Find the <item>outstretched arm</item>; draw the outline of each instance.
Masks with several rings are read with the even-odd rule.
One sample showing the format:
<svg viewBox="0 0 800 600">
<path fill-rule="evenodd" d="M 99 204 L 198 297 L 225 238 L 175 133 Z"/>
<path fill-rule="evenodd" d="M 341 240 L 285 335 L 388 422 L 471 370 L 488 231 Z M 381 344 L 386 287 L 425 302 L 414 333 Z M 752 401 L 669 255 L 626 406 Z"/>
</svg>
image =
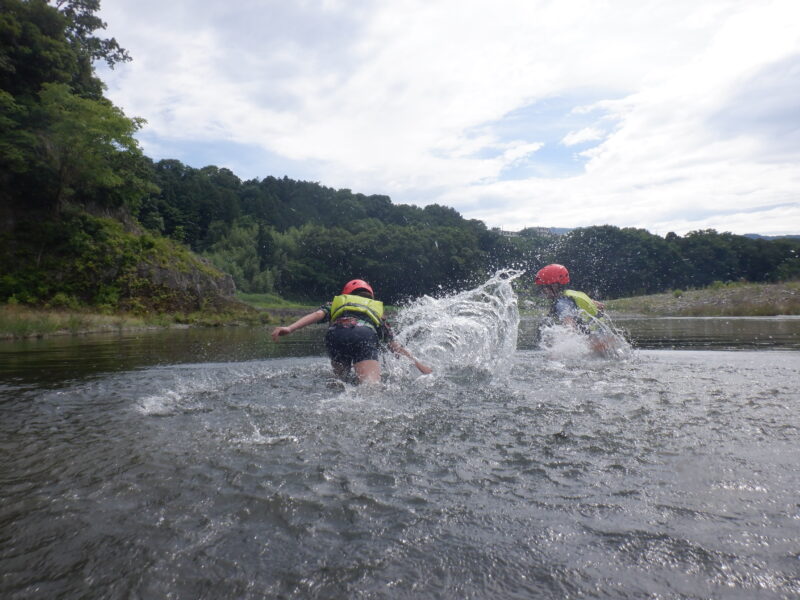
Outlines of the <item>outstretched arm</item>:
<svg viewBox="0 0 800 600">
<path fill-rule="evenodd" d="M 280 337 L 291 334 L 291 333 L 308 325 L 319 322 L 325 318 L 325 311 L 321 310 L 317 310 L 300 318 L 289 326 L 281 326 L 274 328 L 271 335 L 274 342 L 278 342 Z"/>
<path fill-rule="evenodd" d="M 432 373 L 432 369 L 418 360 L 405 348 L 393 339 L 388 345 L 389 349 L 396 354 L 399 354 L 405 356 L 411 360 L 419 371 L 424 374 L 428 374 Z"/>
</svg>

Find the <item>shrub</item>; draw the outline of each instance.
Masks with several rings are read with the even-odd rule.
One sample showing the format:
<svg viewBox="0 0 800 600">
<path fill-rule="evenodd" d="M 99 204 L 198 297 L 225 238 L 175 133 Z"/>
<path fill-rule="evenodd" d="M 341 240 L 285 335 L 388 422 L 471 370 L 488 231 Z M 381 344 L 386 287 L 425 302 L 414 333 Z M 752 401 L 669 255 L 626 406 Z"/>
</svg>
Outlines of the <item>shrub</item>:
<svg viewBox="0 0 800 600">
<path fill-rule="evenodd" d="M 75 297 L 62 292 L 57 292 L 46 305 L 50 308 L 61 308 L 65 309 L 76 310 L 80 307 L 80 303 Z"/>
<path fill-rule="evenodd" d="M 94 303 L 99 307 L 107 307 L 113 309 L 119 305 L 120 293 L 119 288 L 115 285 L 100 285 L 98 290 L 94 297 Z"/>
</svg>

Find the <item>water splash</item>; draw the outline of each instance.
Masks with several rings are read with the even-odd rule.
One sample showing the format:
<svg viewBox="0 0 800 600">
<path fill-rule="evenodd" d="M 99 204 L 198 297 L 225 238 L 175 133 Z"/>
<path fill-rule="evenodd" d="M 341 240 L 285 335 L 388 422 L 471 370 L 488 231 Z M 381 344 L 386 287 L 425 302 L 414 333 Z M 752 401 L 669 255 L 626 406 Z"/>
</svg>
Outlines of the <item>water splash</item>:
<svg viewBox="0 0 800 600">
<path fill-rule="evenodd" d="M 590 344 L 596 354 L 604 358 L 621 360 L 630 359 L 633 355 L 633 348 L 631 344 L 627 339 L 625 331 L 615 325 L 608 315 L 605 315 L 600 319 L 591 318 L 596 324 L 596 329 L 597 333 L 594 334 L 594 343 Z"/>
<path fill-rule="evenodd" d="M 227 363 L 207 363 L 200 365 L 185 365 L 180 368 L 169 369 L 155 368 L 150 371 L 149 388 L 136 402 L 134 407 L 140 414 L 159 417 L 171 416 L 209 410 L 207 397 L 215 397 L 243 384 L 263 385 L 270 380 L 279 378 L 286 372 L 282 370 L 273 371 L 268 363 L 256 362 L 249 364 L 240 363 L 235 369 Z"/>
<path fill-rule="evenodd" d="M 623 360 L 633 357 L 633 349 L 624 332 L 613 324 L 609 317 L 605 316 L 601 319 L 591 319 L 591 335 L 582 334 L 571 328 L 563 325 L 551 323 L 542 326 L 540 332 L 540 347 L 547 351 L 551 356 L 562 357 L 597 357 L 606 359 Z"/>
<path fill-rule="evenodd" d="M 547 352 L 548 356 L 552 358 L 566 358 L 589 357 L 591 352 L 584 335 L 567 326 L 558 324 L 545 324 L 540 329 L 540 347 Z"/>
<path fill-rule="evenodd" d="M 202 403 L 197 401 L 201 394 L 215 392 L 221 385 L 219 379 L 208 373 L 194 373 L 190 376 L 186 376 L 182 373 L 169 382 L 162 382 L 164 385 L 157 392 L 146 395 L 139 400 L 136 407 L 141 414 L 152 416 L 170 416 L 202 409 Z"/>
<path fill-rule="evenodd" d="M 438 372 L 445 372 L 451 375 L 461 373 L 470 377 L 503 375 L 509 372 L 516 349 L 519 320 L 517 297 L 510 284 L 524 273 L 514 270 L 501 270 L 494 274 L 488 281 L 473 289 L 438 298 L 424 296 L 401 310 L 395 319 L 399 333 L 398 341 L 408 348 L 424 362 L 428 363 Z"/>
</svg>

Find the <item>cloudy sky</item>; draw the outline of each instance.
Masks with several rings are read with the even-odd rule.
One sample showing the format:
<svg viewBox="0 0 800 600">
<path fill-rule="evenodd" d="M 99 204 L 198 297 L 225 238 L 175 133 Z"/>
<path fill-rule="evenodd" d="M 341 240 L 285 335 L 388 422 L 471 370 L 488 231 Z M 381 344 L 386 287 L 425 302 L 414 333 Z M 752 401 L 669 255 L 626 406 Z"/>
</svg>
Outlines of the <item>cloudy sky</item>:
<svg viewBox="0 0 800 600">
<path fill-rule="evenodd" d="M 138 137 L 146 153 L 154 159 L 175 158 L 196 167 L 212 164 L 227 167 L 243 179 L 284 176 L 367 194 L 388 194 L 395 203 L 448 205 L 467 217 L 514 231 L 529 226 L 573 227 L 606 224 L 640 227 L 661 235 L 706 228 L 737 233 L 800 234 L 800 0 L 251 0 L 102 0 L 101 18 L 134 60 L 111 71 L 99 68 L 110 98 L 130 115 L 149 121 Z"/>
</svg>

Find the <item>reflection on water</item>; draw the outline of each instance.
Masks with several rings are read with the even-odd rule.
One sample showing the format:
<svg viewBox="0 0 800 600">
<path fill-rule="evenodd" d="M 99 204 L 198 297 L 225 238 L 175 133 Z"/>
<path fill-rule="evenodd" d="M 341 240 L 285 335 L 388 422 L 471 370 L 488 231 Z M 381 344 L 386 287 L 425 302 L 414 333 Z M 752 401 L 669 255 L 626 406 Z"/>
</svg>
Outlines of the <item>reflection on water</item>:
<svg viewBox="0 0 800 600">
<path fill-rule="evenodd" d="M 581 353 L 553 353 L 536 348 L 534 323 L 521 319 L 517 349 L 505 348 L 515 331 L 470 335 L 467 345 L 450 329 L 445 338 L 418 330 L 405 340 L 418 351 L 450 344 L 435 356 L 439 369 L 431 376 L 419 376 L 405 361 L 389 365 L 385 386 L 357 388 L 334 385 L 321 342 L 325 327 L 308 327 L 273 345 L 265 328 L 178 330 L 0 343 L 0 568 L 1 598 L 544 598 L 751 598 L 783 600 L 800 596 L 797 491 L 800 487 L 800 414 L 797 393 L 799 319 L 714 321 L 709 319 L 619 321 L 640 349 L 628 360 L 604 360 Z M 480 369 L 472 359 L 487 347 L 506 353 L 504 369 Z M 515 323 L 514 307 L 504 306 L 494 324 Z M 781 352 L 747 350 L 768 338 Z M 721 344 L 739 348 L 735 352 L 713 350 Z M 682 350 L 643 349 L 661 344 Z"/>
<path fill-rule="evenodd" d="M 697 317 L 689 318 L 681 317 L 616 319 L 616 322 L 629 331 L 639 347 L 646 348 L 703 348 L 726 349 L 800 349 L 800 316 L 780 316 L 778 317 Z"/>
<path fill-rule="evenodd" d="M 614 319 L 615 325 L 625 332 L 626 336 L 636 348 L 707 349 L 724 349 L 728 350 L 747 349 L 800 349 L 800 316 L 779 316 L 774 317 L 618 317 Z M 537 317 L 525 316 L 520 321 L 519 348 L 531 349 L 540 345 L 539 330 L 541 319 Z"/>
<path fill-rule="evenodd" d="M 269 328 L 260 327 L 254 328 L 231 327 L 227 328 L 193 328 L 69 336 L 58 336 L 18 341 L 0 341 L 0 378 L 7 380 L 19 378 L 56 382 L 84 377 L 96 373 L 134 369 L 144 366 L 193 362 L 213 362 L 236 361 L 282 356 L 306 356 L 310 354 L 323 354 L 322 327 L 316 326 L 299 332 L 275 345 L 269 338 Z"/>
<path fill-rule="evenodd" d="M 269 337 L 270 327 L 195 328 L 53 337 L 16 341 L 0 340 L 0 379 L 8 381 L 20 378 L 56 382 L 84 377 L 97 373 L 125 370 L 152 365 L 194 362 L 218 362 L 251 360 L 275 357 L 323 356 L 325 352 L 323 342 L 324 326 L 319 325 L 302 329 L 274 344 Z M 800 316 L 779 317 L 657 318 L 617 318 L 614 323 L 625 331 L 636 348 L 703 349 L 800 349 Z M 536 349 L 539 344 L 539 319 L 523 316 L 519 321 L 517 344 L 518 349 Z M 399 332 L 405 344 L 415 335 L 430 345 L 432 338 L 441 347 L 442 341 L 420 330 L 431 325 L 421 320 Z M 471 342 L 472 349 L 481 349 L 480 343 Z M 431 345 L 437 354 L 438 346 Z"/>
</svg>

